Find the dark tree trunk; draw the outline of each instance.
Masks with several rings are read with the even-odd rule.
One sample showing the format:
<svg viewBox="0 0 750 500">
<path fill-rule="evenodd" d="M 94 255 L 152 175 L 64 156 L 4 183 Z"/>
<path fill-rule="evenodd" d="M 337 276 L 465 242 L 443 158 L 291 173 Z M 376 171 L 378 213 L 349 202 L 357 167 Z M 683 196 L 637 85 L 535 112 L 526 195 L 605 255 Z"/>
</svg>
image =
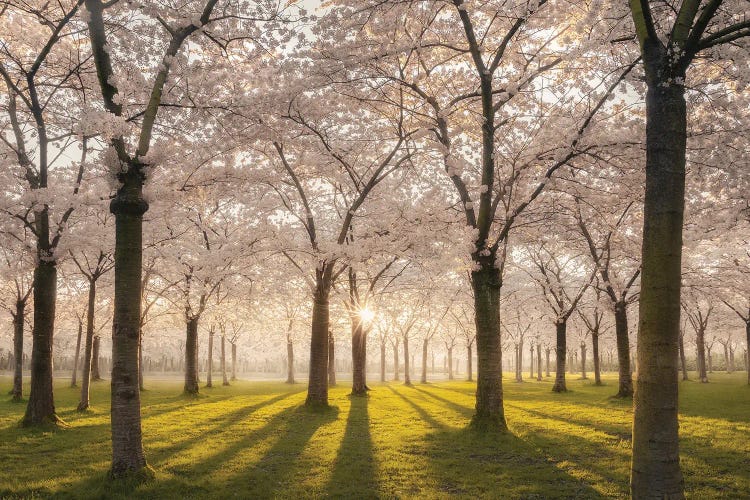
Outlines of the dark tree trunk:
<svg viewBox="0 0 750 500">
<path fill-rule="evenodd" d="M 213 327 L 209 330 L 208 348 L 207 371 L 206 383 L 206 387 L 209 388 L 213 387 L 212 383 L 213 369 L 213 352 L 214 334 Z"/>
<path fill-rule="evenodd" d="M 550 349 L 548 346 L 545 350 L 546 361 L 545 366 L 546 377 L 550 377 L 551 376 L 550 369 Z"/>
<path fill-rule="evenodd" d="M 385 343 L 380 343 L 380 381 L 385 383 L 386 379 L 386 347 Z"/>
<path fill-rule="evenodd" d="M 26 302 L 20 300 L 16 302 L 16 309 L 13 315 L 14 341 L 14 352 L 13 356 L 14 362 L 14 368 L 13 387 L 11 391 L 12 400 L 17 402 L 22 400 L 23 392 L 23 360 L 24 356 L 23 349 L 23 339 Z"/>
<path fill-rule="evenodd" d="M 236 344 L 233 342 L 231 342 L 231 350 L 232 364 L 231 377 L 231 381 L 235 381 L 237 380 L 236 375 L 236 367 L 237 355 Z"/>
<path fill-rule="evenodd" d="M 471 277 L 474 296 L 476 335 L 478 364 L 475 414 L 471 423 L 478 427 L 501 430 L 507 429 L 504 414 L 503 401 L 501 348 L 499 306 L 501 283 L 500 271 L 494 267 L 494 255 L 481 263 L 481 269 L 472 272 Z"/>
<path fill-rule="evenodd" d="M 729 359 L 729 349 L 728 342 L 723 344 L 722 344 L 724 352 L 725 364 L 725 369 L 727 373 L 731 373 L 731 371 Z"/>
<path fill-rule="evenodd" d="M 89 285 L 87 311 L 86 320 L 86 332 L 83 363 L 81 393 L 77 411 L 83 411 L 90 407 L 90 382 L 92 378 L 92 357 L 98 357 L 99 346 L 97 341 L 95 350 L 94 346 L 95 304 L 96 302 L 96 280 L 90 280 Z"/>
<path fill-rule="evenodd" d="M 427 383 L 427 367 L 428 345 L 428 339 L 424 338 L 422 346 L 422 371 L 420 379 L 420 383 Z"/>
<path fill-rule="evenodd" d="M 410 367 L 409 348 L 408 337 L 404 335 L 403 340 L 404 364 L 404 381 L 405 385 L 411 385 L 411 374 Z"/>
<path fill-rule="evenodd" d="M 679 464 L 678 418 L 678 351 L 680 319 L 681 250 L 685 191 L 686 106 L 683 86 L 663 82 L 656 75 L 662 71 L 654 59 L 659 49 L 653 47 L 655 41 L 647 46 L 644 62 L 652 79 L 648 81 L 647 102 L 647 150 L 641 285 L 637 355 L 637 376 L 634 403 L 633 443 L 631 473 L 631 493 L 634 498 L 684 498 L 683 479 Z M 672 56 L 657 54 L 660 59 Z"/>
<path fill-rule="evenodd" d="M 448 348 L 447 356 L 448 372 L 448 379 L 450 380 L 454 380 L 453 363 L 452 353 L 453 349 L 451 346 L 450 348 Z"/>
<path fill-rule="evenodd" d="M 76 344 L 72 373 L 71 378 L 71 388 L 77 387 L 77 379 L 78 363 L 80 356 L 80 349 L 83 332 L 82 322 L 79 317 L 78 324 L 78 330 Z"/>
<path fill-rule="evenodd" d="M 696 334 L 697 367 L 699 380 L 703 383 L 708 383 L 707 370 L 706 350 L 705 343 L 705 332 L 703 328 L 699 328 Z M 711 350 L 709 347 L 708 352 L 708 371 L 712 373 L 711 358 Z"/>
<path fill-rule="evenodd" d="M 530 367 L 529 378 L 533 380 L 534 374 L 534 348 L 533 344 L 534 343 L 530 344 Z"/>
<path fill-rule="evenodd" d="M 91 376 L 92 381 L 98 381 L 102 380 L 100 373 L 100 338 L 98 335 L 93 337 L 92 346 Z"/>
<path fill-rule="evenodd" d="M 294 353 L 293 342 L 289 339 L 287 339 L 287 378 L 286 383 L 291 384 L 295 384 L 294 373 Z"/>
<path fill-rule="evenodd" d="M 537 359 L 537 381 L 542 381 L 542 363 L 541 346 L 538 342 L 536 347 Z"/>
<path fill-rule="evenodd" d="M 335 339 L 333 335 L 332 331 L 329 331 L 328 340 L 328 354 L 327 352 L 328 360 L 328 381 L 327 379 L 328 386 L 335 386 L 337 382 L 336 379 L 336 368 L 335 364 L 336 360 L 335 345 Z"/>
<path fill-rule="evenodd" d="M 614 307 L 615 323 L 615 330 L 619 370 L 618 376 L 619 378 L 619 385 L 617 397 L 626 398 L 632 397 L 633 393 L 633 388 L 632 371 L 630 363 L 631 356 L 630 351 L 628 329 L 627 307 L 626 303 L 621 301 L 616 303 Z"/>
<path fill-rule="evenodd" d="M 198 327 L 199 317 L 188 317 L 186 321 L 185 365 L 185 373 L 184 392 L 187 394 L 196 395 L 199 393 L 198 370 L 198 344 L 197 340 L 198 334 Z"/>
<path fill-rule="evenodd" d="M 123 176 L 123 183 L 110 205 L 110 210 L 115 216 L 115 283 L 112 349 L 111 391 L 112 465 L 111 474 L 116 477 L 142 470 L 147 466 L 142 444 L 140 405 L 140 392 L 138 388 L 138 348 L 141 317 L 142 243 L 142 217 L 148 207 L 142 196 L 143 175 L 137 165 L 129 165 L 129 171 Z M 94 355 L 97 356 L 98 336 L 94 341 Z M 94 359 L 94 366 L 98 368 L 98 359 Z"/>
<path fill-rule="evenodd" d="M 566 344 L 566 330 L 567 322 L 563 319 L 559 319 L 555 324 L 556 328 L 556 378 L 552 390 L 554 392 L 563 392 L 567 391 L 565 374 L 566 364 L 566 353 L 567 349 Z"/>
<path fill-rule="evenodd" d="M 686 363 L 686 359 L 684 347 L 684 334 L 681 333 L 679 336 L 679 347 L 678 345 L 679 352 L 680 362 L 682 374 L 682 380 L 684 381 L 688 380 L 688 373 Z"/>
<path fill-rule="evenodd" d="M 472 344 L 468 344 L 467 347 L 467 381 L 473 381 L 473 353 Z"/>
<path fill-rule="evenodd" d="M 599 333 L 592 333 L 592 346 L 594 367 L 595 385 L 599 386 L 602 385 L 601 378 L 601 361 L 599 347 Z"/>
<path fill-rule="evenodd" d="M 25 415 L 22 421 L 23 425 L 38 425 L 46 423 L 55 423 L 59 421 L 55 411 L 53 392 L 53 376 L 52 353 L 56 299 L 57 271 L 56 262 L 49 258 L 46 251 L 40 250 L 40 259 L 34 271 L 34 313 L 34 322 L 32 331 L 33 341 L 32 345 L 30 393 Z M 47 222 L 46 209 L 43 218 Z"/>
<path fill-rule="evenodd" d="M 144 373 L 143 350 L 143 333 L 142 329 L 139 329 L 138 357 L 138 367 L 139 365 L 138 373 L 139 391 L 145 390 L 144 383 Z"/>
<path fill-rule="evenodd" d="M 581 342 L 580 346 L 581 356 L 581 378 L 583 379 L 587 379 L 586 366 L 586 355 L 587 355 L 585 342 Z"/>
<path fill-rule="evenodd" d="M 328 391 L 329 379 L 332 371 L 335 379 L 335 370 L 329 370 L 332 342 L 329 324 L 329 301 L 330 283 L 332 270 L 330 265 L 325 265 L 323 269 L 317 271 L 312 317 L 308 392 L 306 400 L 306 405 L 328 405 Z"/>
<path fill-rule="evenodd" d="M 352 376 L 353 380 L 352 385 L 352 394 L 359 395 L 366 394 L 367 390 L 366 379 L 366 336 L 361 319 L 352 315 Z"/>
<path fill-rule="evenodd" d="M 516 347 L 516 359 L 515 364 L 516 382 L 523 382 L 523 372 L 522 374 L 523 366 L 523 340 L 521 339 L 519 343 Z"/>
<path fill-rule="evenodd" d="M 226 354 L 225 339 L 226 341 L 225 335 L 221 335 L 221 359 L 220 366 L 222 374 L 222 386 L 229 386 L 229 381 L 227 376 L 226 363 Z"/>
</svg>

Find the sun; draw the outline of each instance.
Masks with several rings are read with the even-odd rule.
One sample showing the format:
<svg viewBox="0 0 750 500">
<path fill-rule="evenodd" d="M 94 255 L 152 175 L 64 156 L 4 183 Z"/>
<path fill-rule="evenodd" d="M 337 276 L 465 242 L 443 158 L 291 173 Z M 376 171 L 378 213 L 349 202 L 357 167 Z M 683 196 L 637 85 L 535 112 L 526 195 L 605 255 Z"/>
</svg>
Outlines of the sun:
<svg viewBox="0 0 750 500">
<path fill-rule="evenodd" d="M 373 320 L 375 316 L 375 312 L 368 308 L 369 307 L 365 307 L 361 309 L 359 313 L 361 318 L 363 322 L 367 323 Z"/>
</svg>

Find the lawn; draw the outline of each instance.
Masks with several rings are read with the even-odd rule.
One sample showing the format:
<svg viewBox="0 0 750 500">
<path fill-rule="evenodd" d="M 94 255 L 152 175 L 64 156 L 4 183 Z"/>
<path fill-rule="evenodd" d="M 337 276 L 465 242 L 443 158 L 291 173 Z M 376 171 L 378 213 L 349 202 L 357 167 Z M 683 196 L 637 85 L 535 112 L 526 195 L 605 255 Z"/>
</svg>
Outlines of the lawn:
<svg viewBox="0 0 750 500">
<path fill-rule="evenodd" d="M 510 434 L 486 438 L 465 429 L 472 414 L 474 385 L 467 382 L 441 382 L 407 387 L 399 383 L 373 384 L 368 398 L 349 397 L 345 382 L 331 390 L 331 410 L 315 411 L 304 409 L 305 385 L 264 382 L 238 382 L 229 387 L 204 388 L 199 398 L 183 398 L 178 381 L 149 381 L 142 400 L 144 445 L 156 478 L 144 484 L 111 483 L 105 478 L 110 456 L 108 382 L 93 384 L 92 410 L 81 415 L 74 410 L 79 394 L 61 379 L 56 390 L 57 411 L 70 427 L 52 432 L 18 427 L 25 405 L 11 403 L 5 395 L 0 403 L 0 498 L 307 498 L 311 497 L 378 498 L 618 498 L 627 497 L 632 409 L 629 402 L 609 398 L 616 390 L 616 381 L 608 376 L 602 388 L 571 375 L 569 394 L 552 394 L 551 381 L 515 383 L 506 378 L 505 404 Z M 745 383 L 745 374 L 714 373 L 710 384 L 681 383 L 681 451 L 687 494 L 691 499 L 750 498 L 750 388 Z M 0 378 L 0 395 L 10 389 L 9 377 Z"/>
</svg>

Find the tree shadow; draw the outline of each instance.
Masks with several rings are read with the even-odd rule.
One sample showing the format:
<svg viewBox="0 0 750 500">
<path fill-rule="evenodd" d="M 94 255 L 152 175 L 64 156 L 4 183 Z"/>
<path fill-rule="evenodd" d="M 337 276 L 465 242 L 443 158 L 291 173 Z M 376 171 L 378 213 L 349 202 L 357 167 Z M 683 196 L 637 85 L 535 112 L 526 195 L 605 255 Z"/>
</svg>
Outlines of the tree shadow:
<svg viewBox="0 0 750 500">
<path fill-rule="evenodd" d="M 370 428 L 370 420 L 368 410 L 368 396 L 349 396 L 351 402 L 344 435 L 335 460 L 331 477 L 325 488 L 326 496 L 332 498 L 378 498 L 377 468 Z"/>
</svg>

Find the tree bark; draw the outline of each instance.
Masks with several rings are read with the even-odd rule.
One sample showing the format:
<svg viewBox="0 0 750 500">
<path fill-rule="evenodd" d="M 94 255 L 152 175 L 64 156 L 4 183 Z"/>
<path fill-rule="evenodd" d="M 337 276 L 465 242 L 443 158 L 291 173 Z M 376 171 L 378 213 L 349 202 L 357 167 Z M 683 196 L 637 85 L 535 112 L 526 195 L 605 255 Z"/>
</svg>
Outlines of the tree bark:
<svg viewBox="0 0 750 500">
<path fill-rule="evenodd" d="M 705 331 L 701 326 L 696 333 L 696 347 L 698 375 L 700 382 L 704 383 L 708 383 L 707 370 L 706 348 L 705 343 Z M 711 358 L 711 351 L 709 347 L 708 354 L 708 371 L 712 373 Z"/>
<path fill-rule="evenodd" d="M 530 367 L 529 378 L 533 380 L 534 374 L 534 348 L 533 343 L 530 343 Z"/>
<path fill-rule="evenodd" d="M 328 386 L 330 381 L 329 358 L 332 344 L 329 321 L 329 304 L 330 282 L 332 270 L 328 264 L 321 270 L 316 271 L 316 289 L 314 295 L 312 318 L 308 392 L 305 405 L 328 405 Z M 333 372 L 335 378 L 335 370 Z"/>
<path fill-rule="evenodd" d="M 628 328 L 627 305 L 625 302 L 619 301 L 614 306 L 616 344 L 617 350 L 619 370 L 618 374 L 619 382 L 617 397 L 624 398 L 630 398 L 633 394 L 633 387 L 632 372 L 630 362 L 631 355 L 630 352 Z"/>
<path fill-rule="evenodd" d="M 420 379 L 420 383 L 427 383 L 427 367 L 428 345 L 428 338 L 424 338 L 422 346 L 422 371 Z"/>
<path fill-rule="evenodd" d="M 473 381 L 473 353 L 472 344 L 467 344 L 467 381 Z"/>
<path fill-rule="evenodd" d="M 336 368 L 335 363 L 336 359 L 335 346 L 335 339 L 333 335 L 332 331 L 329 331 L 328 340 L 328 380 L 327 382 L 329 387 L 331 386 L 335 386 L 337 382 L 336 379 Z"/>
<path fill-rule="evenodd" d="M 631 493 L 634 498 L 684 498 L 683 479 L 679 464 L 678 415 L 678 351 L 680 319 L 681 250 L 685 191 L 686 106 L 683 86 L 663 82 L 657 77 L 648 80 L 647 103 L 647 149 L 641 287 L 639 306 L 639 326 L 637 350 L 637 376 L 634 400 L 633 445 L 631 471 Z M 653 58 L 672 57 L 654 53 L 662 51 L 647 43 L 644 63 L 650 76 L 662 71 Z"/>
<path fill-rule="evenodd" d="M 207 371 L 206 383 L 206 387 L 209 388 L 213 387 L 212 381 L 213 371 L 213 351 L 214 335 L 213 326 L 209 331 L 208 348 Z"/>
<path fill-rule="evenodd" d="M 142 197 L 143 175 L 138 165 L 128 165 L 128 172 L 122 175 L 122 184 L 110 205 L 110 210 L 115 216 L 115 283 L 112 351 L 111 391 L 112 465 L 111 474 L 116 477 L 145 469 L 146 461 L 142 445 L 140 405 L 140 392 L 138 388 L 138 349 L 141 315 L 142 245 L 142 217 L 149 207 Z M 98 336 L 94 342 L 96 356 Z M 98 359 L 94 359 L 94 366 L 98 368 Z"/>
<path fill-rule="evenodd" d="M 682 374 L 682 380 L 684 381 L 688 380 L 688 373 L 686 363 L 686 359 L 684 347 L 684 334 L 680 333 L 679 338 L 679 347 L 678 345 L 680 362 Z"/>
<path fill-rule="evenodd" d="M 24 355 L 23 350 L 23 339 L 26 302 L 18 300 L 16 303 L 15 313 L 13 315 L 14 341 L 14 368 L 13 387 L 11 391 L 12 400 L 18 402 L 22 400 L 23 394 L 23 359 Z"/>
<path fill-rule="evenodd" d="M 97 335 L 93 337 L 92 346 L 91 376 L 92 381 L 98 381 L 102 380 L 100 373 L 100 337 Z"/>
<path fill-rule="evenodd" d="M 74 357 L 73 368 L 71 378 L 71 383 L 70 387 L 73 388 L 77 387 L 77 379 L 78 363 L 80 356 L 80 349 L 83 332 L 82 322 L 79 317 L 78 324 L 78 331 L 77 335 L 75 353 Z"/>
<path fill-rule="evenodd" d="M 142 346 L 143 348 L 143 332 L 142 328 L 139 328 L 138 356 L 138 375 L 139 391 L 145 390 L 144 383 L 144 372 L 143 351 Z"/>
<path fill-rule="evenodd" d="M 546 377 L 550 377 L 551 376 L 550 369 L 550 349 L 548 346 L 545 350 L 545 354 L 546 360 L 545 367 Z"/>
<path fill-rule="evenodd" d="M 293 343 L 291 339 L 287 339 L 287 378 L 286 383 L 291 384 L 295 384 L 294 373 L 294 352 Z"/>
<path fill-rule="evenodd" d="M 92 378 L 92 357 L 98 357 L 99 346 L 97 341 L 96 349 L 94 349 L 94 336 L 95 314 L 96 292 L 96 280 L 90 280 L 89 285 L 87 311 L 86 333 L 83 364 L 81 394 L 77 410 L 83 411 L 90 407 L 90 382 Z"/>
<path fill-rule="evenodd" d="M 541 346 L 538 342 L 536 347 L 537 359 L 537 381 L 542 381 L 542 363 Z"/>
<path fill-rule="evenodd" d="M 554 392 L 563 392 L 567 391 L 565 374 L 566 364 L 566 330 L 567 322 L 563 319 L 559 319 L 555 324 L 556 328 L 556 378 L 552 390 Z"/>
<path fill-rule="evenodd" d="M 186 324 L 185 362 L 185 372 L 184 393 L 196 396 L 199 392 L 198 371 L 198 344 L 197 340 L 198 334 L 198 327 L 199 317 L 186 317 Z"/>
<path fill-rule="evenodd" d="M 57 271 L 56 262 L 48 257 L 44 250 L 39 250 L 40 258 L 34 271 L 34 313 L 34 322 L 32 332 L 33 341 L 32 345 L 30 393 L 25 415 L 22 421 L 22 425 L 38 425 L 48 423 L 57 423 L 60 419 L 56 416 L 53 392 L 53 368 L 52 353 L 56 299 Z M 48 222 L 48 218 L 44 216 L 44 220 Z"/>
<path fill-rule="evenodd" d="M 601 361 L 599 347 L 599 333 L 592 333 L 592 346 L 594 367 L 595 385 L 599 386 L 602 385 L 601 378 Z"/>
<path fill-rule="evenodd" d="M 236 345 L 234 342 L 230 342 L 231 346 L 232 367 L 231 372 L 231 381 L 235 381 L 237 380 L 236 375 L 236 368 L 237 354 Z"/>
<path fill-rule="evenodd" d="M 471 423 L 477 427 L 499 430 L 507 430 L 504 414 L 503 401 L 501 348 L 499 306 L 501 283 L 500 271 L 494 267 L 494 255 L 489 259 L 485 259 L 478 270 L 472 271 L 471 278 L 474 296 L 476 335 L 478 364 L 475 414 Z"/>
<path fill-rule="evenodd" d="M 453 347 L 449 347 L 451 348 L 448 348 L 447 356 L 448 372 L 448 379 L 450 380 L 454 380 L 453 364 L 453 360 L 452 355 Z"/>
<path fill-rule="evenodd" d="M 221 361 L 220 366 L 222 374 L 222 385 L 226 386 L 230 385 L 227 375 L 226 364 L 226 349 L 225 345 L 226 341 L 226 338 L 224 334 L 222 334 L 221 339 Z"/>
<path fill-rule="evenodd" d="M 411 379 L 410 381 L 411 375 L 410 368 L 409 349 L 408 336 L 403 336 L 404 368 L 404 385 L 411 385 Z"/>
<path fill-rule="evenodd" d="M 366 376 L 366 336 L 362 322 L 358 315 L 351 315 L 352 327 L 352 394 L 359 395 L 363 395 L 367 393 Z"/>
<path fill-rule="evenodd" d="M 587 355 L 585 342 L 581 342 L 580 346 L 581 356 L 581 378 L 583 379 L 587 379 L 586 366 L 586 355 Z"/>
</svg>

